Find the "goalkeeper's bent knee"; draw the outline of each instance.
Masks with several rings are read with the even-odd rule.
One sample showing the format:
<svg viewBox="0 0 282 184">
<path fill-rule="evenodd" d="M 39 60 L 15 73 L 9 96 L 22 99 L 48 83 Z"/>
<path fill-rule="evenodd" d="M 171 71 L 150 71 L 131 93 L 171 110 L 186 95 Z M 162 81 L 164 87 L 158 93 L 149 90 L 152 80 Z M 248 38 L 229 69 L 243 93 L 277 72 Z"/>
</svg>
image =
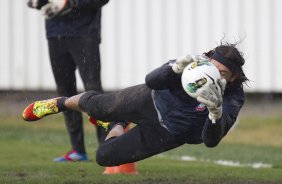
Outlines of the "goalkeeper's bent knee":
<svg viewBox="0 0 282 184">
<path fill-rule="evenodd" d="M 84 111 L 86 111 L 86 108 L 88 100 L 93 96 L 101 94 L 99 92 L 92 90 L 90 91 L 88 91 L 83 94 L 80 98 L 78 102 L 78 106 Z"/>
</svg>

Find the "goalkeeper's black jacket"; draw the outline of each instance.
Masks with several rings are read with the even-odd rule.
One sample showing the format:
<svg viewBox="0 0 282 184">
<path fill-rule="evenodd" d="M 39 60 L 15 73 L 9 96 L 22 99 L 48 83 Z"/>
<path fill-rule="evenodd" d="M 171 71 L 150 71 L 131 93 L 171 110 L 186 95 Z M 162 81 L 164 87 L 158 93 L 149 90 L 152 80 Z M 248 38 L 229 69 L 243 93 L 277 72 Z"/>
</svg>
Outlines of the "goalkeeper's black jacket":
<svg viewBox="0 0 282 184">
<path fill-rule="evenodd" d="M 204 143 L 209 147 L 215 147 L 230 129 L 236 120 L 239 112 L 244 103 L 244 93 L 241 85 L 233 85 L 227 84 L 223 98 L 223 115 L 214 125 L 208 117 L 208 111 L 206 107 L 195 99 L 189 96 L 182 87 L 181 82 L 181 74 L 175 74 L 169 64 L 176 61 L 172 60 L 148 74 L 146 77 L 146 85 L 152 89 L 152 97 L 159 116 L 160 123 L 172 133 L 176 135 L 183 135 L 187 143 L 194 144 Z"/>
<path fill-rule="evenodd" d="M 57 38 L 68 38 L 91 37 L 95 37 L 100 40 L 101 38 L 100 31 L 101 33 L 101 7 L 110 0 L 77 0 L 76 7 L 69 12 L 63 15 L 57 16 L 51 19 L 46 19 L 45 24 L 46 30 L 46 34 L 48 39 Z"/>
</svg>

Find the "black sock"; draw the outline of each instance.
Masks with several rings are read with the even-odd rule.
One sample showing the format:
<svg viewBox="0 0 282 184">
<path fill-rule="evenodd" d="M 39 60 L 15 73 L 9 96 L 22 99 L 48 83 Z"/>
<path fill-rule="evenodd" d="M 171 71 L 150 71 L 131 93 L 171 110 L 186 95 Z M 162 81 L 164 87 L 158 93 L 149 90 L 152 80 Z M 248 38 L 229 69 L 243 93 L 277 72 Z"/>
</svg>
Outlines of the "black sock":
<svg viewBox="0 0 282 184">
<path fill-rule="evenodd" d="M 67 97 L 61 97 L 57 99 L 57 105 L 59 112 L 65 111 L 66 110 L 65 103 L 66 99 L 67 101 Z"/>
</svg>

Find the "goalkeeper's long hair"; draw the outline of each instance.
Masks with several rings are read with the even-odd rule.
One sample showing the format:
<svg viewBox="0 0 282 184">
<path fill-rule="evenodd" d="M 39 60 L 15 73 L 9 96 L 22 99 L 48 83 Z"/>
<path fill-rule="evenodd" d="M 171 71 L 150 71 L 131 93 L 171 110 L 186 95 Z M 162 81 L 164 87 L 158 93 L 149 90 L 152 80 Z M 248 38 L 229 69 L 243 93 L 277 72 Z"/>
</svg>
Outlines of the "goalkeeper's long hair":
<svg viewBox="0 0 282 184">
<path fill-rule="evenodd" d="M 238 50 L 236 46 L 240 43 L 238 42 L 234 43 L 230 43 L 222 41 L 221 41 L 220 45 L 209 51 L 202 54 L 209 58 L 216 52 L 220 53 L 224 58 L 229 60 L 238 66 L 241 70 L 241 71 L 237 73 L 239 74 L 238 77 L 231 83 L 236 84 L 242 85 L 244 84 L 248 86 L 249 79 L 246 76 L 242 68 L 242 67 L 245 63 L 244 54 L 240 51 Z"/>
</svg>

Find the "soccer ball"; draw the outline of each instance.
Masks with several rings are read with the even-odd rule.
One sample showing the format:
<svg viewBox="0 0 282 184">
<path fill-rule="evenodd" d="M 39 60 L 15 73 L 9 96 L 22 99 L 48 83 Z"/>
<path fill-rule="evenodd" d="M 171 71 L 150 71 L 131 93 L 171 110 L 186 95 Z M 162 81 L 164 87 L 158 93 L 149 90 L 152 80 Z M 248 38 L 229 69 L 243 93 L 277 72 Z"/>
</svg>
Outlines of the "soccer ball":
<svg viewBox="0 0 282 184">
<path fill-rule="evenodd" d="M 184 70 L 183 71 L 181 78 L 182 86 L 186 93 L 191 96 L 191 97 L 196 98 L 200 95 L 201 89 L 204 89 L 212 83 L 215 84 L 216 81 L 221 78 L 219 71 L 216 67 L 216 66 L 207 60 L 200 60 L 202 61 L 197 61 L 193 62 L 186 66 Z"/>
</svg>

